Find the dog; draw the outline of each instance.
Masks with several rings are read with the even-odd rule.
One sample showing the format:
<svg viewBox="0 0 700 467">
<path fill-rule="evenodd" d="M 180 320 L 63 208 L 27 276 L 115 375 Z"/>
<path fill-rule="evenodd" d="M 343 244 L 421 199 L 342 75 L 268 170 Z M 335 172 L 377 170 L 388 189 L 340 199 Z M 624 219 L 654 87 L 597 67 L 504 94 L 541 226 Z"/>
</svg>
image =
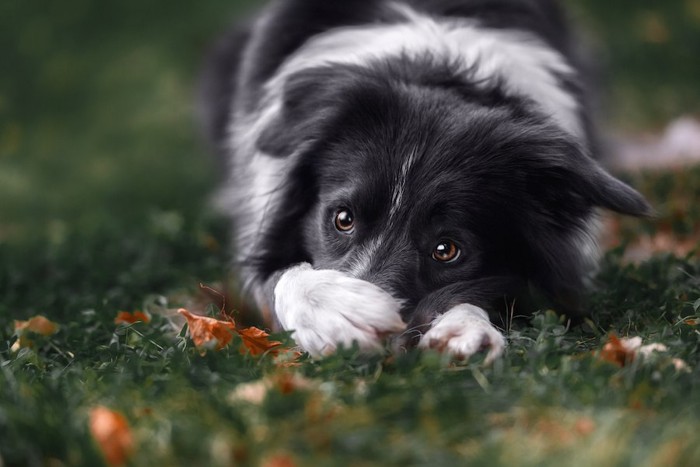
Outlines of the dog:
<svg viewBox="0 0 700 467">
<path fill-rule="evenodd" d="M 399 335 L 407 343 L 440 350 L 464 359 L 484 350 L 489 362 L 501 355 L 507 342 L 494 323 L 497 301 L 530 287 L 574 311 L 599 261 L 597 214 L 602 208 L 633 216 L 648 216 L 652 209 L 640 194 L 605 171 L 597 161 L 598 147 L 585 64 L 561 7 L 553 0 L 282 0 L 269 3 L 254 19 L 231 30 L 214 50 L 203 75 L 200 111 L 206 133 L 222 156 L 225 179 L 219 199 L 235 230 L 235 265 L 255 301 L 312 356 L 322 356 L 354 343 L 366 352 L 383 348 L 384 338 Z"/>
</svg>

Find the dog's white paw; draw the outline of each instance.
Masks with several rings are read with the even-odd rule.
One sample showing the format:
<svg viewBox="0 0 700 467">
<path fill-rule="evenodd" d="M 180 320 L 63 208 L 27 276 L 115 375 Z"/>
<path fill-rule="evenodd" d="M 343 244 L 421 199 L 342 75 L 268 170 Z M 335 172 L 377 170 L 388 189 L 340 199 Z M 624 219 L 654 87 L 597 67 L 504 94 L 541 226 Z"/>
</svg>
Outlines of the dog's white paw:
<svg viewBox="0 0 700 467">
<path fill-rule="evenodd" d="M 284 330 L 294 330 L 292 337 L 305 350 L 315 357 L 332 353 L 341 343 L 348 347 L 355 341 L 364 351 L 376 351 L 382 348 L 381 341 L 384 336 L 403 331 L 405 326 L 399 313 L 400 303 L 387 293 L 375 285 L 334 270 L 315 270 L 307 263 L 288 269 L 281 277 L 274 289 L 276 314 Z"/>
<path fill-rule="evenodd" d="M 466 359 L 480 351 L 487 350 L 486 363 L 490 363 L 502 354 L 506 345 L 505 337 L 492 325 L 486 312 L 480 308 L 469 304 L 461 304 L 449 310 L 434 320 L 430 330 L 425 333 L 421 339 L 418 347 L 435 349 L 457 357 Z"/>
</svg>

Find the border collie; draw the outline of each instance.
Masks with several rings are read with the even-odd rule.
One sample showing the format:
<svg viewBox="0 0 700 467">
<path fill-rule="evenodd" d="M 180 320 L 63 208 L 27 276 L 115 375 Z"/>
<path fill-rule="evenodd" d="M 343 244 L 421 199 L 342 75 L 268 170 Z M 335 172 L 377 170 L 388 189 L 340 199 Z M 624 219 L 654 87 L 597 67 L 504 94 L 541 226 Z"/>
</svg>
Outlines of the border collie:
<svg viewBox="0 0 700 467">
<path fill-rule="evenodd" d="M 213 53 L 203 77 L 201 114 L 209 136 L 224 156 L 226 180 L 220 201 L 234 224 L 236 263 L 246 287 L 259 305 L 309 353 L 318 357 L 355 341 L 363 351 L 382 348 L 382 341 L 391 335 L 462 358 L 486 349 L 488 362 L 502 354 L 506 339 L 490 321 L 495 302 L 532 286 L 567 309 L 573 311 L 598 261 L 596 214 L 602 208 L 634 216 L 648 215 L 651 209 L 641 195 L 606 172 L 595 159 L 597 150 L 582 62 L 558 4 L 553 0 L 281 0 L 270 2 L 254 20 L 230 32 Z"/>
</svg>

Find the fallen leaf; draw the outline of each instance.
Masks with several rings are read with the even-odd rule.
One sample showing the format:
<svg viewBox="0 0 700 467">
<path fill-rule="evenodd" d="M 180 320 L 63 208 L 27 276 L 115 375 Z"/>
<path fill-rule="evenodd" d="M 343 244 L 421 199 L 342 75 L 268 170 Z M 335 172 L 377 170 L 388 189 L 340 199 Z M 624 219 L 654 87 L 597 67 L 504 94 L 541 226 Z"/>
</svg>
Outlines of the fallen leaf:
<svg viewBox="0 0 700 467">
<path fill-rule="evenodd" d="M 236 330 L 242 339 L 243 344 L 240 349 L 243 354 L 246 349 L 254 356 L 270 351 L 274 354 L 278 353 L 274 348 L 281 346 L 282 342 L 269 340 L 269 334 L 261 329 L 253 327 L 240 330 Z"/>
<path fill-rule="evenodd" d="M 149 315 L 141 311 L 128 312 L 126 311 L 120 311 L 115 318 L 114 321 L 115 324 L 132 324 L 138 322 L 149 323 L 151 319 Z"/>
<path fill-rule="evenodd" d="M 103 406 L 96 406 L 90 412 L 89 420 L 90 432 L 97 443 L 108 464 L 113 465 L 124 465 L 132 453 L 134 445 L 132 435 L 127 421 L 124 416 Z"/>
<path fill-rule="evenodd" d="M 187 320 L 190 336 L 195 345 L 203 355 L 207 349 L 215 348 L 216 350 L 220 350 L 227 346 L 231 341 L 236 330 L 234 321 L 221 321 L 216 319 L 203 316 L 195 315 L 183 309 L 177 311 L 184 316 Z"/>
<path fill-rule="evenodd" d="M 316 384 L 314 381 L 297 373 L 283 372 L 284 373 L 279 373 L 272 379 L 277 388 L 281 393 L 286 395 L 299 390 L 310 390 L 314 388 Z"/>
<path fill-rule="evenodd" d="M 296 463 L 294 461 L 289 455 L 285 454 L 275 454 L 263 460 L 261 464 L 262 467 L 296 467 Z"/>
<path fill-rule="evenodd" d="M 18 338 L 11 348 L 12 351 L 17 351 L 21 348 L 33 346 L 33 341 L 30 334 L 34 334 L 44 336 L 49 336 L 55 334 L 59 329 L 57 324 L 40 315 L 38 315 L 26 321 L 15 320 L 15 333 Z"/>
<path fill-rule="evenodd" d="M 642 14 L 639 20 L 639 24 L 642 36 L 645 41 L 656 44 L 662 44 L 668 42 L 670 37 L 670 32 L 666 21 L 664 17 L 658 13 L 653 11 L 647 11 Z"/>
<path fill-rule="evenodd" d="M 595 422 L 590 418 L 586 416 L 583 416 L 576 421 L 574 425 L 574 429 L 579 435 L 583 436 L 587 436 L 594 432 L 596 428 Z"/>
<path fill-rule="evenodd" d="M 240 349 L 241 353 L 249 352 L 255 357 L 269 351 L 275 355 L 283 349 L 276 349 L 283 344 L 278 341 L 271 341 L 267 332 L 255 327 L 250 327 L 242 329 L 237 328 L 235 321 L 231 318 L 225 321 L 193 314 L 184 309 L 177 311 L 187 319 L 190 335 L 193 341 L 202 354 L 208 349 L 213 348 L 220 350 L 230 344 L 234 334 L 238 334 L 241 338 L 242 343 Z"/>
<path fill-rule="evenodd" d="M 602 360 L 609 362 L 621 367 L 625 366 L 634 361 L 636 357 L 641 356 L 648 359 L 654 352 L 663 353 L 668 352 L 668 347 L 660 343 L 653 343 L 642 346 L 642 340 L 639 336 L 628 338 L 618 338 L 615 334 L 611 334 L 599 355 Z M 679 358 L 673 358 L 669 361 L 677 371 L 689 371 L 689 366 L 685 361 Z"/>
<path fill-rule="evenodd" d="M 611 334 L 608 338 L 608 342 L 603 347 L 600 353 L 600 358 L 605 361 L 612 363 L 621 367 L 632 362 L 635 357 L 634 345 L 636 345 L 636 340 L 639 339 L 639 343 L 641 346 L 641 338 L 636 337 L 634 343 L 630 343 L 628 339 L 620 339 L 615 334 Z"/>
<path fill-rule="evenodd" d="M 229 397 L 231 402 L 238 402 L 242 401 L 257 405 L 261 405 L 269 391 L 275 389 L 285 396 L 296 391 L 309 391 L 318 387 L 318 382 L 296 373 L 286 372 L 276 373 L 259 380 L 246 383 L 239 384 Z"/>
<path fill-rule="evenodd" d="M 688 318 L 684 320 L 683 323 L 689 326 L 697 326 L 699 323 L 700 325 L 700 320 L 697 318 Z"/>
<path fill-rule="evenodd" d="M 58 325 L 44 317 L 45 316 L 38 315 L 26 321 L 15 320 L 15 331 L 27 331 L 44 336 L 48 336 L 54 334 L 58 331 Z"/>
</svg>

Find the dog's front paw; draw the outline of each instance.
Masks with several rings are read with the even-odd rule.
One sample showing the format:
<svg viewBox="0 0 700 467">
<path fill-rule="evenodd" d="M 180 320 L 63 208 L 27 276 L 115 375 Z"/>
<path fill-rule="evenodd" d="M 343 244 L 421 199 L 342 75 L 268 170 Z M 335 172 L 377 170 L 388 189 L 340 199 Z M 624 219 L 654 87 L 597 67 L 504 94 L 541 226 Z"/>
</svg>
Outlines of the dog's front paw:
<svg viewBox="0 0 700 467">
<path fill-rule="evenodd" d="M 430 348 L 445 352 L 457 358 L 462 358 L 466 359 L 480 351 L 487 350 L 485 362 L 490 363 L 503 354 L 506 343 L 505 338 L 491 323 L 486 312 L 477 306 L 462 304 L 451 309 L 433 321 L 431 329 L 424 334 L 419 344 L 421 348 Z"/>
<path fill-rule="evenodd" d="M 275 287 L 275 311 L 283 329 L 295 331 L 292 336 L 299 345 L 313 356 L 317 357 L 331 353 L 341 344 L 349 347 L 354 341 L 364 351 L 376 351 L 382 348 L 381 341 L 384 336 L 402 331 L 406 328 L 399 314 L 400 303 L 374 284 L 348 276 L 342 272 L 331 270 L 314 270 L 307 263 L 289 269 L 283 274 Z"/>
</svg>

